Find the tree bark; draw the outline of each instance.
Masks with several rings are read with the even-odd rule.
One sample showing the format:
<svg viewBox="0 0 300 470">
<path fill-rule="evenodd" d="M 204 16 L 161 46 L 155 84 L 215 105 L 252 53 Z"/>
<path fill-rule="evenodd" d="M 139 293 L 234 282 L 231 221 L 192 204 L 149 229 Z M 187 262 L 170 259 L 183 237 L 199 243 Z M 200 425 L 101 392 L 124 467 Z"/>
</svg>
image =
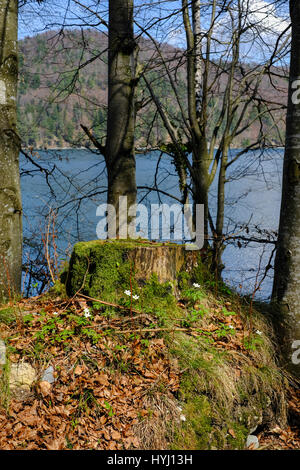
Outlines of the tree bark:
<svg viewBox="0 0 300 470">
<path fill-rule="evenodd" d="M 198 118 L 201 110 L 202 96 L 202 79 L 203 75 L 202 66 L 202 49 L 201 26 L 201 16 L 200 12 L 201 0 L 193 0 L 192 5 L 192 16 L 193 28 L 194 40 L 195 48 L 194 46 L 195 62 L 195 91 L 196 111 Z"/>
<path fill-rule="evenodd" d="M 200 111 L 202 92 L 202 74 L 201 55 L 200 24 L 200 1 L 194 0 L 192 4 L 192 10 L 193 28 L 192 28 L 189 15 L 189 9 L 187 0 L 182 0 L 183 18 L 187 43 L 187 84 L 188 110 L 192 140 L 193 172 L 193 193 L 194 205 L 199 204 L 204 204 L 204 228 L 205 246 L 208 242 L 208 200 L 209 178 L 207 163 L 207 144 L 204 126 L 200 127 L 198 117 Z M 194 225 L 195 223 L 195 208 L 194 206 Z"/>
<path fill-rule="evenodd" d="M 135 64 L 136 60 L 135 56 L 136 46 L 133 28 L 133 0 L 109 0 L 109 35 L 108 80 L 108 103 L 107 136 L 105 154 L 108 176 L 108 193 L 107 202 L 115 207 L 116 213 L 116 237 L 127 238 L 125 226 L 131 223 L 133 217 L 128 215 L 128 208 L 136 203 L 136 167 L 134 147 L 135 111 Z M 108 218 L 108 238 L 114 238 L 114 229 L 110 230 L 113 225 Z M 119 207 L 119 196 L 127 196 L 127 209 L 125 205 Z M 119 220 L 121 225 L 119 229 Z"/>
<path fill-rule="evenodd" d="M 18 61 L 17 42 L 18 16 L 18 0 L 0 0 L 0 299 L 7 298 L 20 290 L 21 282 L 22 258 L 22 211 L 19 170 L 19 158 L 20 140 L 17 134 L 17 119 L 16 106 L 17 98 Z"/>
<path fill-rule="evenodd" d="M 296 0 L 290 0 L 290 10 L 292 25 L 292 37 L 288 104 L 286 126 L 286 138 L 283 173 L 282 197 L 278 239 L 273 290 L 272 297 L 274 302 L 278 305 L 277 316 L 277 323 L 281 348 L 286 366 L 299 377 L 300 373 L 300 365 L 293 361 L 294 348 L 300 345 L 300 102 L 298 98 L 299 92 L 295 92 L 295 85 L 299 89 L 300 71 L 300 3 Z"/>
<path fill-rule="evenodd" d="M 211 269 L 215 275 L 216 279 L 221 279 L 222 269 L 223 271 L 224 266 L 222 263 L 222 255 L 225 248 L 224 246 L 223 233 L 225 210 L 225 195 L 226 173 L 226 167 L 228 159 L 228 146 L 225 139 L 223 146 L 218 179 L 217 206 L 217 210 L 215 230 L 213 244 L 213 259 Z"/>
</svg>

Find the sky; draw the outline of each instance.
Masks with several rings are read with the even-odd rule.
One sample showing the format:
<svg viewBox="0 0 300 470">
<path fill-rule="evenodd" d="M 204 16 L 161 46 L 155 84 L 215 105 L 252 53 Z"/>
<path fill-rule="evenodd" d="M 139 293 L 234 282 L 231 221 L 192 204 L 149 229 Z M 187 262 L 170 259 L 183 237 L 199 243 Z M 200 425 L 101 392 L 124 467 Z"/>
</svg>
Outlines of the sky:
<svg viewBox="0 0 300 470">
<path fill-rule="evenodd" d="M 289 27 L 289 18 L 287 2 L 270 1 L 262 0 L 242 0 L 245 10 L 248 10 L 247 19 L 244 20 L 244 26 L 255 25 L 255 29 L 250 29 L 251 33 L 246 37 L 249 43 L 254 42 L 252 46 L 252 54 L 254 58 L 257 53 L 257 48 L 258 40 L 263 39 L 268 46 L 272 47 L 275 43 L 279 34 L 284 32 Z M 223 14 L 216 22 L 214 30 L 214 34 L 220 40 L 225 40 L 230 38 L 230 18 L 229 14 Z M 185 35 L 182 26 L 177 29 L 170 31 L 167 41 L 174 46 L 185 45 Z M 202 27 L 204 30 L 209 28 L 209 17 L 203 18 Z M 245 54 L 249 54 L 249 48 L 245 47 Z"/>
<path fill-rule="evenodd" d="M 90 26 L 106 31 L 105 26 L 101 25 L 100 18 L 108 22 L 108 0 L 51 0 L 47 1 L 40 5 L 34 2 L 29 2 L 20 10 L 19 31 L 19 39 L 39 33 L 49 29 L 59 29 L 63 23 L 69 27 Z M 243 36 L 244 40 L 241 53 L 251 61 L 269 55 L 279 35 L 289 26 L 288 7 L 288 2 L 283 0 L 240 0 L 250 11 L 244 22 L 244 26 L 255 25 L 255 28 L 251 27 L 248 33 Z M 151 33 L 159 42 L 166 42 L 177 47 L 185 48 L 185 36 L 181 14 L 175 14 L 181 6 L 181 0 L 135 0 L 135 18 L 136 22 L 146 28 L 150 28 Z M 215 42 L 220 48 L 220 43 L 230 40 L 230 15 L 225 13 L 217 19 L 214 31 Z M 202 31 L 208 31 L 210 10 L 202 19 Z M 84 11 L 82 5 L 88 6 Z M 92 15 L 92 11 L 96 11 L 96 15 Z"/>
</svg>

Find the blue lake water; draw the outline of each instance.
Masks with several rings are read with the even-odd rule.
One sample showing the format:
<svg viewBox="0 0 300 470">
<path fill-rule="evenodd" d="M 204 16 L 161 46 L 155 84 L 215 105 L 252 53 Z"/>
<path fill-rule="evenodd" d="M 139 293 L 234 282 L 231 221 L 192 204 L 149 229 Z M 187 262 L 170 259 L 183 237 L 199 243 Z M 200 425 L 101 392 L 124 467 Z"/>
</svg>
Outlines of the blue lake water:
<svg viewBox="0 0 300 470">
<path fill-rule="evenodd" d="M 99 219 L 96 215 L 96 208 L 106 200 L 106 173 L 103 158 L 89 150 L 70 149 L 64 150 L 39 151 L 33 157 L 38 164 L 49 171 L 47 178 L 39 171 L 32 172 L 33 165 L 20 156 L 21 177 L 24 217 L 24 237 L 41 245 L 41 233 L 45 231 L 45 216 L 51 208 L 57 211 L 56 227 L 58 251 L 63 259 L 66 251 L 70 253 L 74 243 L 81 240 L 91 240 L 97 238 L 96 229 Z M 262 152 L 257 151 L 246 154 L 230 167 L 226 187 L 226 201 L 224 233 L 249 237 L 252 235 L 267 238 L 263 231 L 276 231 L 278 227 L 281 193 L 281 181 L 283 150 Z M 256 281 L 260 280 L 274 246 L 251 243 L 246 247 L 239 247 L 230 239 L 223 256 L 225 267 L 223 276 L 229 283 L 245 292 L 251 292 Z M 137 186 L 154 186 L 176 197 L 180 197 L 176 172 L 170 158 L 165 154 L 159 160 L 159 152 L 152 152 L 145 155 L 137 154 Z M 175 200 L 160 193 L 139 189 L 138 194 L 138 201 L 145 204 L 156 203 L 175 204 Z M 271 292 L 273 271 L 270 270 L 257 295 L 267 299 Z M 216 180 L 212 186 L 209 197 L 212 217 L 214 218 L 216 210 Z M 24 248 L 24 257 L 31 256 L 27 243 Z M 261 267 L 261 275 L 256 279 L 257 268 Z M 249 233 L 242 230 L 243 224 L 247 224 Z M 232 151 L 231 158 L 235 155 L 237 151 Z"/>
</svg>

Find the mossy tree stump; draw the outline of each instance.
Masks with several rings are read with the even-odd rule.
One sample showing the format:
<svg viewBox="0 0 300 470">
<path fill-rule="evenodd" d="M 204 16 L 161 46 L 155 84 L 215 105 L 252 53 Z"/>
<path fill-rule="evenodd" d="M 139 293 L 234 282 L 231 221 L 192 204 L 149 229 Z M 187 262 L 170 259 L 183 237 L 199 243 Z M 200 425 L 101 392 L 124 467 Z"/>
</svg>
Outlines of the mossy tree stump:
<svg viewBox="0 0 300 470">
<path fill-rule="evenodd" d="M 186 250 L 185 246 L 171 243 L 153 243 L 145 241 L 127 240 L 97 240 L 86 242 L 79 242 L 74 247 L 69 266 L 66 283 L 67 294 L 71 296 L 79 292 L 86 295 L 103 299 L 108 298 L 118 292 L 130 288 L 130 283 L 134 286 L 143 287 L 154 275 L 159 283 L 169 283 L 176 287 L 180 273 L 192 272 L 195 268 L 202 272 L 200 253 Z"/>
</svg>

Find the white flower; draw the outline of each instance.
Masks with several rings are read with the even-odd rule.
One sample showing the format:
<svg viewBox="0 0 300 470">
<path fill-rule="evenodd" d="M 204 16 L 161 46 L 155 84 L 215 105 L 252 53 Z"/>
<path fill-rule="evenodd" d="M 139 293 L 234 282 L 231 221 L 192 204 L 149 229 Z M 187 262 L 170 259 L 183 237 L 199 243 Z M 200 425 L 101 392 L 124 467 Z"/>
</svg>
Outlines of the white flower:
<svg viewBox="0 0 300 470">
<path fill-rule="evenodd" d="M 193 286 L 196 288 L 200 288 L 200 285 L 197 283 L 193 283 Z"/>
<path fill-rule="evenodd" d="M 256 330 L 256 334 L 260 335 L 261 337 L 262 333 L 260 330 L 259 330 Z"/>
<path fill-rule="evenodd" d="M 233 329 L 235 328 L 231 325 L 229 325 L 227 326 L 231 329 Z"/>
<path fill-rule="evenodd" d="M 131 291 L 129 290 L 125 290 L 124 292 L 127 296 L 131 296 Z M 138 295 L 134 295 L 131 297 L 135 300 L 138 300 L 139 298 L 139 296 Z"/>
<path fill-rule="evenodd" d="M 85 318 L 89 318 L 91 316 L 90 312 L 88 308 L 85 308 L 84 310 L 84 314 Z"/>
<path fill-rule="evenodd" d="M 182 421 L 186 421 L 186 417 L 184 415 L 180 415 L 180 420 Z"/>
<path fill-rule="evenodd" d="M 53 315 L 58 315 L 59 313 L 55 311 L 54 313 L 53 311 Z"/>
</svg>

